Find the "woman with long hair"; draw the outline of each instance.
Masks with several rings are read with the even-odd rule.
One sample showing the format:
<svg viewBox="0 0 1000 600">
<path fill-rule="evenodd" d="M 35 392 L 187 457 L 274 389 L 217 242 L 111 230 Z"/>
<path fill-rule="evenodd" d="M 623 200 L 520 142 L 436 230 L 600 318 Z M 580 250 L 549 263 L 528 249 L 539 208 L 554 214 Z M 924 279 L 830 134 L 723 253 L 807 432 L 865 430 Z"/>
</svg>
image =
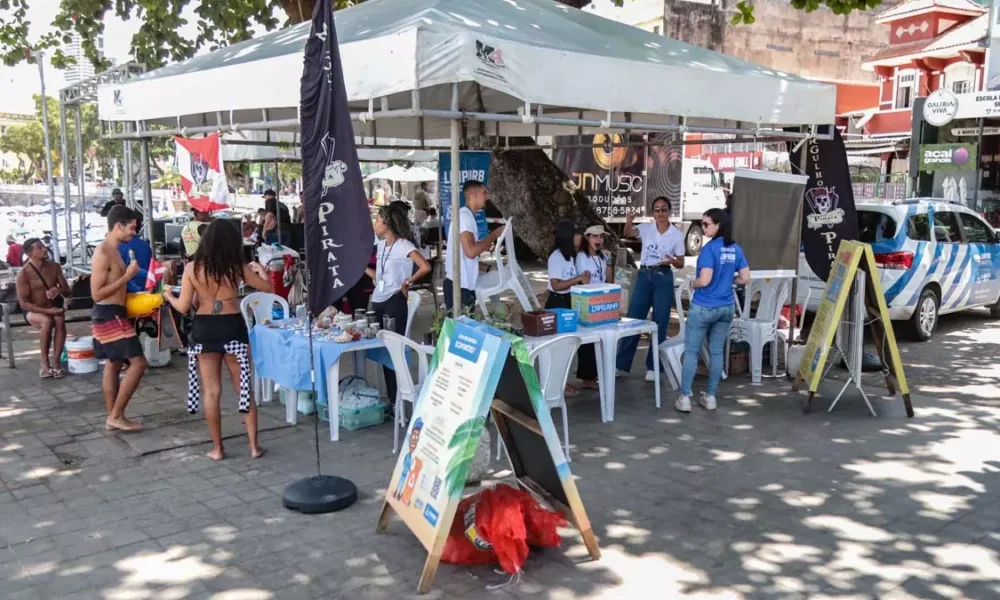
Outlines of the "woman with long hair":
<svg viewBox="0 0 1000 600">
<path fill-rule="evenodd" d="M 651 310 L 658 329 L 658 341 L 663 342 L 666 338 L 675 291 L 673 270 L 684 267 L 685 248 L 684 234 L 670 223 L 671 205 L 667 197 L 657 197 L 652 204 L 654 222 L 633 225 L 634 214 L 627 215 L 624 231 L 626 236 L 640 237 L 642 245 L 639 272 L 632 288 L 627 314 L 628 318 L 646 320 Z M 621 374 L 630 372 L 639 340 L 638 336 L 631 336 L 621 342 L 617 357 L 617 369 Z M 652 343 L 646 355 L 646 382 L 654 381 Z"/>
<path fill-rule="evenodd" d="M 581 247 L 576 257 L 576 268 L 578 273 L 590 273 L 590 283 L 614 283 L 614 274 L 611 268 L 609 256 L 603 249 L 605 231 L 600 223 L 595 222 L 588 225 L 584 232 Z M 594 344 L 587 344 L 579 347 L 578 356 L 577 378 L 581 381 L 581 388 L 594 390 L 599 389 L 597 379 L 597 369 L 595 349 Z"/>
<path fill-rule="evenodd" d="M 409 207 L 405 202 L 397 201 L 380 208 L 374 226 L 375 233 L 380 238 L 376 246 L 376 263 L 374 269 L 368 268 L 365 273 L 375 282 L 375 289 L 371 296 L 372 307 L 380 323 L 386 315 L 394 319 L 394 333 L 405 335 L 408 317 L 407 307 L 409 286 L 425 277 L 431 270 L 430 265 L 416 247 L 409 218 Z M 394 371 L 388 367 L 383 367 L 387 393 L 391 404 L 395 404 L 397 385 Z"/>
<path fill-rule="evenodd" d="M 166 290 L 162 296 L 179 312 L 185 315 L 194 304 L 196 309 L 188 347 L 189 375 L 188 409 L 192 414 L 197 411 L 200 395 L 204 400 L 206 417 L 213 446 L 208 456 L 216 461 L 224 459 L 222 439 L 220 407 L 222 364 L 226 364 L 239 400 L 239 411 L 245 414 L 251 457 L 258 458 L 265 452 L 257 444 L 257 408 L 250 391 L 250 354 L 248 332 L 241 312 L 238 291 L 242 282 L 260 291 L 271 293 L 273 288 L 263 268 L 257 263 L 248 264 L 243 253 L 241 232 L 232 222 L 221 219 L 211 222 L 205 230 L 192 262 L 184 272 L 179 298 Z M 201 385 L 197 379 L 200 371 Z"/>
<path fill-rule="evenodd" d="M 576 285 L 588 284 L 591 279 L 591 272 L 579 272 L 576 265 L 577 248 L 579 242 L 576 230 L 572 222 L 564 219 L 557 224 L 555 239 L 555 247 L 548 259 L 548 296 L 544 308 L 571 308 L 571 301 L 570 288 Z M 567 398 L 576 396 L 580 393 L 572 386 L 567 384 L 565 391 Z"/>
<path fill-rule="evenodd" d="M 701 224 L 705 238 L 712 238 L 701 250 L 697 262 L 696 277 L 692 284 L 693 294 L 686 320 L 681 388 L 681 394 L 674 406 L 680 412 L 691 412 L 692 385 L 697 368 L 700 351 L 707 336 L 710 359 L 707 388 L 698 404 L 707 410 L 715 410 L 717 406 L 715 395 L 723 367 L 723 349 L 734 314 L 734 284 L 745 285 L 750 282 L 750 270 L 741 247 L 733 241 L 731 223 L 724 209 L 715 208 L 704 213 Z"/>
</svg>

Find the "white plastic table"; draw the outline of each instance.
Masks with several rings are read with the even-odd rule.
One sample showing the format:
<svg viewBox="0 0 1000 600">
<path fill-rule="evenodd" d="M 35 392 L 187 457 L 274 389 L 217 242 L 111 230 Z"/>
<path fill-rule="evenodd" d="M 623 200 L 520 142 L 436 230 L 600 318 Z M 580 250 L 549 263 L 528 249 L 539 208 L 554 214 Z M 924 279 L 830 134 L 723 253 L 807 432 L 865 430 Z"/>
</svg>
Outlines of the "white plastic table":
<svg viewBox="0 0 1000 600">
<path fill-rule="evenodd" d="M 622 339 L 647 333 L 651 334 L 651 351 L 653 355 L 655 403 L 657 408 L 661 407 L 658 329 L 654 321 L 624 318 L 615 323 L 596 327 L 578 326 L 577 331 L 538 337 L 524 337 L 525 342 L 530 349 L 550 340 L 566 336 L 578 336 L 581 340 L 581 344 L 596 343 L 600 348 L 597 357 L 599 376 L 599 391 L 602 415 L 602 422 L 610 422 L 614 420 L 616 360 L 618 342 Z"/>
<path fill-rule="evenodd" d="M 327 398 L 329 414 L 330 441 L 339 441 L 339 394 L 340 366 L 341 360 L 337 360 L 327 368 Z M 351 343 L 349 350 L 345 350 L 341 355 L 341 359 L 347 354 L 353 354 L 354 372 L 356 376 L 364 378 L 367 362 L 366 351 L 374 349 L 384 347 L 384 343 L 377 338 L 369 340 L 361 340 Z M 286 422 L 290 424 L 297 424 L 298 409 L 297 392 L 289 390 L 289 398 L 286 402 Z M 320 418 L 317 413 L 316 418 Z"/>
</svg>

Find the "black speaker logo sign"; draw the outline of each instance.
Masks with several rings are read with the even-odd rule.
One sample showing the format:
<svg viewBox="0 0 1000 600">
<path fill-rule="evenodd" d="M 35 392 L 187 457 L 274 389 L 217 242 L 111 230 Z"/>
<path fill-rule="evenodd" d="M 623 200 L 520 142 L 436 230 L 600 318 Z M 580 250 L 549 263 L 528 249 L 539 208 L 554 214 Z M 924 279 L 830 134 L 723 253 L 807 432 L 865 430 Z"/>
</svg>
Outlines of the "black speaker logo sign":
<svg viewBox="0 0 1000 600">
<path fill-rule="evenodd" d="M 819 279 L 826 281 L 841 240 L 856 240 L 858 230 L 857 215 L 845 148 L 839 131 L 834 128 L 834 140 L 809 140 L 798 151 L 792 152 L 791 161 L 794 170 L 801 165 L 801 152 L 805 150 L 807 159 L 805 174 L 810 178 L 805 193 L 801 235 L 802 247 L 808 265 Z"/>
</svg>

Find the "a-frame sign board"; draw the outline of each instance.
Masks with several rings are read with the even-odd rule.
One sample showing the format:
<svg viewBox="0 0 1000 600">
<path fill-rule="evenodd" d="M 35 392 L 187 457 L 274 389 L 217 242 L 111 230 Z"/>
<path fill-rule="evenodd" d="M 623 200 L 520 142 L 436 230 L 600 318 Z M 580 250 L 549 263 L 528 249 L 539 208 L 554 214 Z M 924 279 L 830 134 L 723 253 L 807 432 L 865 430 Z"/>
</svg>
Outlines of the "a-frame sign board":
<svg viewBox="0 0 1000 600">
<path fill-rule="evenodd" d="M 848 241 L 841 241 L 820 305 L 813 323 L 793 385 L 793 390 L 797 390 L 802 381 L 807 383 L 809 393 L 803 407 L 805 412 L 810 412 L 812 401 L 825 372 L 824 367 L 835 339 L 836 333 L 856 275 L 859 271 L 865 274 L 866 328 L 882 362 L 886 367 L 885 378 L 886 386 L 890 395 L 895 395 L 898 389 L 902 396 L 907 416 L 912 418 L 913 412 L 909 391 L 871 246 L 863 243 Z"/>
<path fill-rule="evenodd" d="M 532 365 L 527 362 L 527 352 L 523 340 L 465 318 L 445 321 L 428 376 L 421 389 L 375 530 L 383 534 L 394 511 L 429 552 L 417 589 L 422 594 L 430 590 L 466 481 L 491 406 L 520 484 L 564 513 L 579 529 L 593 559 L 599 558 L 599 549 L 570 473 Z M 518 387 L 509 380 L 520 382 Z"/>
</svg>

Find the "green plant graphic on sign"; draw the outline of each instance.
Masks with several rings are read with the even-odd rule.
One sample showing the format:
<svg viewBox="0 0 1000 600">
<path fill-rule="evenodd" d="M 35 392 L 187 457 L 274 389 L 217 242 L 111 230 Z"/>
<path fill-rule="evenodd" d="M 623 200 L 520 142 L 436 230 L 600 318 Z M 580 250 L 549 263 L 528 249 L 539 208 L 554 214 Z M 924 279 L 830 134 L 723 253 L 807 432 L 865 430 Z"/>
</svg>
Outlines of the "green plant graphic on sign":
<svg viewBox="0 0 1000 600">
<path fill-rule="evenodd" d="M 447 466 L 446 477 L 448 495 L 453 496 L 460 493 L 464 488 L 469 466 L 475 456 L 479 441 L 486 423 L 486 416 L 481 416 L 468 420 L 457 428 L 448 445 L 449 450 L 456 449 Z"/>
</svg>

